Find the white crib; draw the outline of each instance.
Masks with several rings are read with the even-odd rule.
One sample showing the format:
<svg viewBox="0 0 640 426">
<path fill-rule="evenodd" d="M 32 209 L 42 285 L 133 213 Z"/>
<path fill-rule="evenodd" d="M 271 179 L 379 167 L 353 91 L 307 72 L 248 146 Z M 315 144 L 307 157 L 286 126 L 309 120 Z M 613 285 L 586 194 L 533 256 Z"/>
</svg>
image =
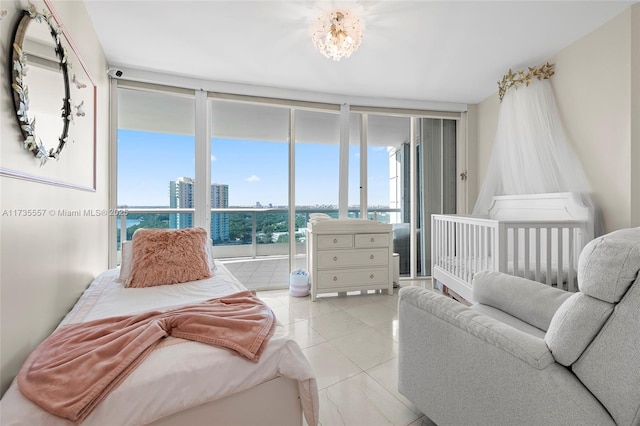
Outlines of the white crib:
<svg viewBox="0 0 640 426">
<path fill-rule="evenodd" d="M 576 273 L 579 254 L 586 243 L 593 238 L 593 212 L 591 207 L 584 205 L 577 194 L 571 193 L 495 196 L 488 216 L 456 215 L 433 215 L 431 223 L 432 231 L 431 245 L 432 275 L 435 285 L 441 284 L 469 301 L 473 301 L 471 286 L 474 273 L 481 270 L 495 270 L 531 279 L 571 291 L 577 291 L 577 280 Z"/>
</svg>

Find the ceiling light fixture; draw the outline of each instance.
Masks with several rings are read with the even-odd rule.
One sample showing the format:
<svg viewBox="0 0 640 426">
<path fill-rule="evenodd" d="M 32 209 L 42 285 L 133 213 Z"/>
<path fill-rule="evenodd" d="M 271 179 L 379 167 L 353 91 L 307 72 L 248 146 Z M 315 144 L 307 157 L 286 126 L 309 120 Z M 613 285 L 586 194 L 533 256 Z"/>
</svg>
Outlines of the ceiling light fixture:
<svg viewBox="0 0 640 426">
<path fill-rule="evenodd" d="M 342 58 L 348 58 L 360 46 L 362 39 L 362 27 L 359 19 L 350 12 L 342 9 L 336 9 L 322 14 L 316 21 L 313 28 L 312 39 L 315 46 L 318 51 L 328 58 L 338 61 Z"/>
</svg>

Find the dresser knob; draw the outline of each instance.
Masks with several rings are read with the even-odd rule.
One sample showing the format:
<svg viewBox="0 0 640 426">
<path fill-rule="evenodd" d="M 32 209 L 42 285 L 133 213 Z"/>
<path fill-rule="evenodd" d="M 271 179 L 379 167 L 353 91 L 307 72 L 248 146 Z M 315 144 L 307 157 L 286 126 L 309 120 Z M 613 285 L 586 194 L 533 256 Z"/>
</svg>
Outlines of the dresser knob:
<svg viewBox="0 0 640 426">
<path fill-rule="evenodd" d="M 374 255 L 372 255 L 374 254 L 370 255 L 370 259 L 374 259 Z"/>
<path fill-rule="evenodd" d="M 371 274 L 370 277 L 372 280 L 374 278 L 374 274 Z"/>
<path fill-rule="evenodd" d="M 370 242 L 373 242 L 371 243 L 375 242 L 375 238 L 372 237 L 370 240 Z"/>
<path fill-rule="evenodd" d="M 337 281 L 337 276 L 334 276 L 333 279 L 333 281 Z"/>
<path fill-rule="evenodd" d="M 333 261 L 337 261 L 337 256 L 334 256 L 333 259 Z"/>
<path fill-rule="evenodd" d="M 334 244 L 338 242 L 336 238 L 334 238 L 333 241 Z"/>
</svg>

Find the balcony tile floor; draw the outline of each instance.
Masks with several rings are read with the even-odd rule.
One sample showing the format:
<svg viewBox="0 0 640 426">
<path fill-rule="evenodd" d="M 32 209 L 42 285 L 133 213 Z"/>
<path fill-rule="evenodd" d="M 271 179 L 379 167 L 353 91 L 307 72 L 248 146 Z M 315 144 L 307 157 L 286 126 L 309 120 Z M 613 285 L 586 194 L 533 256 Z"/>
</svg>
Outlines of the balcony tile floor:
<svg viewBox="0 0 640 426">
<path fill-rule="evenodd" d="M 289 282 L 289 261 L 287 256 L 269 256 L 257 258 L 239 258 L 219 259 L 235 277 L 249 289 L 278 289 L 288 288 Z"/>
</svg>

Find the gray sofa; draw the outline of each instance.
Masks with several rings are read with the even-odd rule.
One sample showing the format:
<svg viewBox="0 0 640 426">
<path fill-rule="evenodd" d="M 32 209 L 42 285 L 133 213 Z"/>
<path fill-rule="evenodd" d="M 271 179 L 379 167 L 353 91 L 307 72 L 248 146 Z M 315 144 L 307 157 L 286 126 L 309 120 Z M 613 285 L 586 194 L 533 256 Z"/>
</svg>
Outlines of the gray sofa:
<svg viewBox="0 0 640 426">
<path fill-rule="evenodd" d="M 579 293 L 569 293 L 532 281 L 495 272 L 480 272 L 475 275 L 473 282 L 474 305 L 467 307 L 436 292 L 416 287 L 401 288 L 399 295 L 399 391 L 439 426 L 456 425 L 640 425 L 640 227 L 613 232 L 592 241 L 581 252 L 578 269 Z"/>
</svg>

